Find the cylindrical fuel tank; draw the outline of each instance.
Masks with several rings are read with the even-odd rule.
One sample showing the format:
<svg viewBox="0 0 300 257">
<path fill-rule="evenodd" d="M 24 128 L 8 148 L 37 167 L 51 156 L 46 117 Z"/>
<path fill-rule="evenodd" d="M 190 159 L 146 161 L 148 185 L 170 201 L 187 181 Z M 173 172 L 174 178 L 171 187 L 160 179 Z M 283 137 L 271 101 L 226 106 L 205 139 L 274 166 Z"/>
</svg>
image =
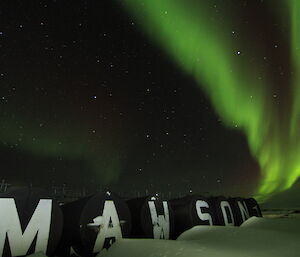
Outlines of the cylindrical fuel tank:
<svg viewBox="0 0 300 257">
<path fill-rule="evenodd" d="M 64 227 L 62 240 L 57 252 L 57 255 L 65 256 L 70 254 L 70 248 L 79 255 L 84 256 L 92 256 L 100 251 L 104 248 L 108 248 L 117 240 L 123 237 L 128 237 L 131 230 L 131 218 L 129 210 L 124 200 L 120 198 L 112 192 L 101 192 L 61 206 L 64 217 Z"/>
<path fill-rule="evenodd" d="M 190 195 L 182 198 L 170 200 L 170 204 L 174 212 L 175 220 L 175 238 L 177 238 L 180 234 L 189 229 L 195 226 L 200 225 L 213 225 L 217 224 L 216 218 L 212 204 L 209 199 L 201 196 L 194 195 Z"/>
<path fill-rule="evenodd" d="M 262 213 L 259 205 L 255 199 L 253 198 L 246 198 L 245 201 L 249 211 L 251 217 L 252 216 L 262 217 Z"/>
<path fill-rule="evenodd" d="M 216 225 L 229 226 L 235 226 L 236 224 L 235 216 L 234 215 L 234 211 L 231 204 L 230 203 L 229 199 L 222 196 L 217 196 L 219 197 L 212 197 L 208 199 L 211 201 L 216 217 Z"/>
<path fill-rule="evenodd" d="M 131 238 L 146 238 L 165 239 L 169 239 L 174 237 L 174 218 L 173 211 L 167 200 L 163 200 L 156 196 L 146 196 L 146 197 L 131 199 L 126 202 L 130 210 L 133 220 L 132 225 Z"/>
</svg>

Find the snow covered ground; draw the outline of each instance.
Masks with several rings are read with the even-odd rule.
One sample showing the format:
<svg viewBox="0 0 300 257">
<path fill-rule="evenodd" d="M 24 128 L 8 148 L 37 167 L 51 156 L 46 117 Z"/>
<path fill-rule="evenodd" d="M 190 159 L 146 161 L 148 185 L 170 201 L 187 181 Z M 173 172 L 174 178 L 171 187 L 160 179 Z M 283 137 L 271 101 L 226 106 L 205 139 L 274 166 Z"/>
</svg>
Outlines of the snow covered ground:
<svg viewBox="0 0 300 257">
<path fill-rule="evenodd" d="M 103 251 L 96 257 L 192 257 L 300 257 L 300 215 L 296 214 L 282 218 L 262 218 L 252 217 L 239 227 L 224 227 L 220 226 L 204 227 L 197 226 L 185 232 L 176 240 L 130 239 L 123 239 L 117 242 L 107 251 Z"/>
<path fill-rule="evenodd" d="M 185 232 L 176 240 L 133 239 L 123 239 L 118 241 L 111 246 L 109 250 L 104 250 L 96 256 L 99 257 L 300 257 L 300 213 L 293 211 L 276 211 L 275 214 L 270 211 L 267 217 L 261 218 L 253 217 L 243 223 L 240 227 L 208 226 L 197 226 Z M 44 257 L 44 254 L 35 254 L 34 257 Z"/>
</svg>

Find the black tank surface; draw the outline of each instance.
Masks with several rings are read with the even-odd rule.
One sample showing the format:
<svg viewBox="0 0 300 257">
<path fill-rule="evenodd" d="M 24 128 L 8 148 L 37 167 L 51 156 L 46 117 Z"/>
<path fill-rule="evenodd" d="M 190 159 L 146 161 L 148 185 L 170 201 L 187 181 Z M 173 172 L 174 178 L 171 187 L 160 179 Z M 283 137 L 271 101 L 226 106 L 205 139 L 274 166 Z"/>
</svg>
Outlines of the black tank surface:
<svg viewBox="0 0 300 257">
<path fill-rule="evenodd" d="M 195 226 L 200 225 L 213 225 L 217 224 L 217 220 L 211 201 L 207 198 L 201 196 L 195 195 L 189 195 L 184 197 L 176 199 L 170 200 L 170 204 L 174 212 L 175 220 L 175 238 L 177 238 L 180 234 L 189 229 Z"/>
<path fill-rule="evenodd" d="M 229 202 L 231 206 L 233 212 L 235 223 L 236 226 L 240 226 L 241 224 L 252 216 L 253 216 L 250 212 L 248 207 L 246 203 L 246 199 L 237 197 L 238 198 L 229 198 Z"/>
<path fill-rule="evenodd" d="M 262 217 L 262 213 L 259 205 L 255 199 L 253 198 L 246 198 L 245 200 L 247 207 L 249 211 L 250 216 L 253 216 Z"/>
<path fill-rule="evenodd" d="M 62 256 L 68 256 L 70 253 L 70 249 L 81 256 L 92 256 L 100 251 L 104 248 L 108 248 L 117 240 L 123 237 L 128 237 L 131 230 L 131 218 L 129 210 L 125 202 L 112 192 L 101 192 L 61 206 L 64 217 L 64 223 L 63 238 L 56 254 Z"/>
<path fill-rule="evenodd" d="M 126 202 L 130 210 L 133 219 L 131 235 L 130 238 L 145 238 L 166 239 L 170 239 L 174 237 L 174 216 L 173 211 L 168 201 L 163 200 L 156 196 L 146 196 L 146 197 L 131 199 Z"/>
<path fill-rule="evenodd" d="M 213 197 L 209 198 L 211 202 L 212 202 L 216 217 L 216 225 L 229 226 L 236 226 L 237 223 L 234 215 L 234 211 L 231 204 L 229 199 L 222 196 L 217 196 L 219 197 Z"/>
</svg>

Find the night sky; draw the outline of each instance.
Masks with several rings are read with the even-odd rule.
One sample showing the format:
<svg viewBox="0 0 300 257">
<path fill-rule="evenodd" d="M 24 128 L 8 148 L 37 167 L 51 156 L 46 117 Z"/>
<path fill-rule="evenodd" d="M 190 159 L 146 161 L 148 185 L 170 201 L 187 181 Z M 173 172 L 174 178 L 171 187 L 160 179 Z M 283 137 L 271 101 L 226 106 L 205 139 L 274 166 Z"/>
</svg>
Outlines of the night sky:
<svg viewBox="0 0 300 257">
<path fill-rule="evenodd" d="M 259 163 L 251 153 L 244 131 L 227 125 L 197 81 L 177 65 L 163 48 L 149 37 L 140 21 L 126 9 L 122 1 L 113 0 L 33 1 L 11 1 L 0 1 L 0 144 L 1 178 L 13 184 L 31 184 L 38 186 L 66 184 L 71 187 L 84 186 L 88 187 L 105 186 L 120 191 L 148 189 L 153 192 L 176 192 L 187 193 L 191 190 L 196 193 L 226 194 L 248 196 L 257 189 L 261 176 Z M 287 36 L 288 28 L 284 25 L 280 26 L 280 20 L 265 1 L 220 0 L 188 1 L 198 7 L 203 1 L 210 11 L 209 16 L 212 21 L 218 20 L 220 24 L 230 16 L 234 21 L 229 27 L 219 28 L 241 46 L 230 53 L 233 58 L 244 58 L 249 68 L 257 69 L 258 59 L 262 63 L 257 78 L 269 76 L 273 87 L 268 89 L 269 97 L 276 106 L 290 101 L 284 85 L 290 80 L 289 48 Z M 204 67 L 208 64 L 201 60 L 200 65 Z M 217 61 L 209 66 L 218 65 Z"/>
</svg>

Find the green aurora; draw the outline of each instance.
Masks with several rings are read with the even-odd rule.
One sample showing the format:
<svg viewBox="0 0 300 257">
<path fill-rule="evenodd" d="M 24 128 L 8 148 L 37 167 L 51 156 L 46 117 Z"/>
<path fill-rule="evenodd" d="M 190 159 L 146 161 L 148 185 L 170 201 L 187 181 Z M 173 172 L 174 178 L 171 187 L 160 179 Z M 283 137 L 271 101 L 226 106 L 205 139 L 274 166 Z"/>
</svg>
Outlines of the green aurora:
<svg viewBox="0 0 300 257">
<path fill-rule="evenodd" d="M 292 17 L 291 21 L 291 50 L 293 65 L 292 85 L 286 85 L 292 88 L 292 98 L 286 106 L 280 106 L 274 99 L 272 88 L 274 81 L 270 76 L 266 77 L 261 55 L 263 49 L 257 49 L 248 42 L 234 41 L 232 37 L 232 24 L 231 15 L 225 20 L 213 14 L 211 1 L 173 0 L 126 0 L 122 2 L 130 14 L 134 16 L 147 35 L 159 46 L 163 48 L 178 66 L 195 79 L 197 83 L 211 100 L 212 104 L 224 123 L 227 127 L 240 130 L 246 135 L 251 153 L 258 162 L 261 170 L 261 181 L 254 195 L 259 201 L 263 201 L 273 194 L 290 188 L 300 175 L 300 146 L 299 141 L 300 105 L 300 51 L 298 47 L 300 42 L 300 0 L 290 0 L 288 7 Z M 251 63 L 243 58 L 243 52 L 257 52 L 256 61 Z M 243 51 L 239 52 L 242 45 Z"/>
<path fill-rule="evenodd" d="M 2 121 L 0 128 L 0 137 L 6 146 L 11 148 L 16 147 L 22 151 L 36 156 L 54 158 L 60 157 L 72 161 L 78 160 L 85 164 L 85 172 L 92 173 L 95 178 L 103 184 L 108 184 L 116 180 L 121 169 L 122 163 L 121 156 L 124 148 L 118 133 L 113 137 L 109 136 L 115 128 L 118 132 L 119 123 L 113 120 L 106 125 L 102 124 L 98 125 L 87 115 L 80 117 L 80 123 L 76 115 L 70 115 L 72 109 L 75 114 L 80 115 L 80 105 L 70 97 L 70 104 L 62 106 L 60 99 L 46 98 L 39 99 L 38 94 L 25 83 L 21 84 L 18 88 L 21 97 L 11 98 L 6 105 L 5 111 L 0 111 L 0 118 Z M 98 108 L 101 110 L 106 109 L 107 103 L 102 102 Z M 38 84 L 38 78 L 35 79 L 31 78 L 33 84 Z M 93 133 L 91 128 L 95 128 L 99 134 Z M 39 103 L 39 108 L 29 102 Z M 46 122 L 41 123 L 43 117 L 47 117 Z M 9 117 L 8 113 L 15 113 Z M 73 87 L 74 91 L 79 87 Z M 98 115 L 97 111 L 92 115 Z M 69 100 L 65 99 L 66 103 Z M 26 106 L 26 108 L 21 107 Z"/>
</svg>

